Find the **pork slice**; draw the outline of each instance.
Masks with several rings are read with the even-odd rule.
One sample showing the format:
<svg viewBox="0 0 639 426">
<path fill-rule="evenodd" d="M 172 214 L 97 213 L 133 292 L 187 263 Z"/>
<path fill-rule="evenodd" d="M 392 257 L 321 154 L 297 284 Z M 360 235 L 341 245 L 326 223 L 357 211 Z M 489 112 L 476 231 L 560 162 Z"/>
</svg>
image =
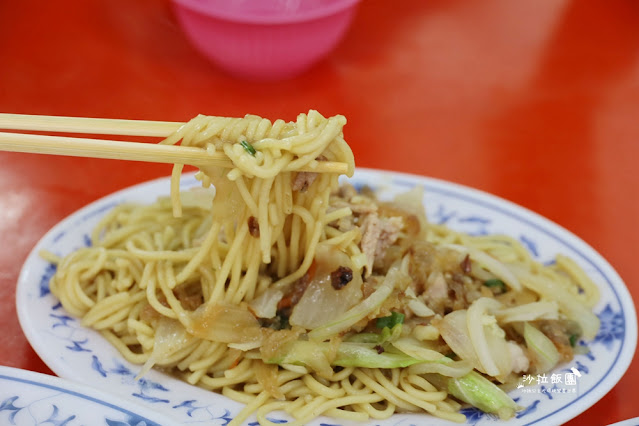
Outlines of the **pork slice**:
<svg viewBox="0 0 639 426">
<path fill-rule="evenodd" d="M 372 271 L 376 258 L 383 258 L 387 249 L 396 242 L 404 225 L 402 217 L 380 218 L 377 212 L 371 212 L 364 217 L 361 227 L 362 231 L 361 249 L 367 259 L 366 270 L 368 276 Z"/>
<path fill-rule="evenodd" d="M 382 218 L 380 222 L 381 227 L 381 231 L 377 242 L 375 254 L 375 258 L 383 258 L 387 249 L 396 242 L 404 225 L 404 221 L 402 217 L 392 217 L 388 218 Z"/>
<path fill-rule="evenodd" d="M 377 242 L 381 234 L 382 230 L 379 217 L 376 212 L 372 212 L 364 217 L 361 226 L 362 231 L 361 248 L 362 252 L 366 257 L 367 261 L 366 268 L 366 275 L 368 276 L 372 273 L 377 247 Z"/>
</svg>

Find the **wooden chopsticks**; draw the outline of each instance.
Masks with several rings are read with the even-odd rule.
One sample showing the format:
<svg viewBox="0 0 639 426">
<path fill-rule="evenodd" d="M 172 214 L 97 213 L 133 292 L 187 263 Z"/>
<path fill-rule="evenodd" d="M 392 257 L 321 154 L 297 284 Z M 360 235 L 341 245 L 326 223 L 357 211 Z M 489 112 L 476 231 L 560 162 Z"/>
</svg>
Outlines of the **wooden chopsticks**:
<svg viewBox="0 0 639 426">
<path fill-rule="evenodd" d="M 187 164 L 199 167 L 215 166 L 227 168 L 232 167 L 232 162 L 222 153 L 208 154 L 204 149 L 193 147 L 187 147 L 146 143 L 96 139 L 0 132 L 0 150 L 17 152 L 114 159 L 150 162 Z"/>
<path fill-rule="evenodd" d="M 185 123 L 178 122 L 154 121 L 137 120 L 72 117 L 13 114 L 0 113 L 0 129 L 53 132 L 117 135 L 138 136 L 167 137 Z"/>
<path fill-rule="evenodd" d="M 0 150 L 5 151 L 100 158 L 167 163 L 186 164 L 201 168 L 216 167 L 229 168 L 233 166 L 231 160 L 222 152 L 210 153 L 201 148 L 175 145 L 162 145 L 154 143 L 147 143 L 36 134 L 0 132 Z M 167 137 L 185 123 L 177 122 L 71 117 L 6 114 L 0 113 L 0 129 L 13 130 L 70 133 L 163 137 Z M 348 172 L 348 166 L 344 162 L 316 162 L 316 167 L 308 167 L 303 170 L 324 173 L 328 172 L 344 174 Z"/>
</svg>

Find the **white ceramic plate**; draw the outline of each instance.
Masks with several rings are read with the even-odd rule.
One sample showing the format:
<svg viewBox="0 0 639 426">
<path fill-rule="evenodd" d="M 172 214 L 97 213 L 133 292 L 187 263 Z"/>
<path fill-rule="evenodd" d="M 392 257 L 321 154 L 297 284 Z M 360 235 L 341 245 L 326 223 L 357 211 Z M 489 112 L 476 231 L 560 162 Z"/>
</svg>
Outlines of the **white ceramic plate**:
<svg viewBox="0 0 639 426">
<path fill-rule="evenodd" d="M 4 366 L 0 366 L 0 424 L 8 424 L 25 426 L 32 425 L 62 425 L 69 426 L 95 424 L 101 424 L 113 426 L 158 426 L 163 424 L 165 417 L 130 402 L 87 386 L 52 376 Z"/>
<path fill-rule="evenodd" d="M 351 180 L 355 186 L 370 185 L 385 198 L 422 184 L 425 189 L 425 204 L 430 221 L 447 225 L 470 234 L 504 233 L 522 241 L 540 262 L 551 262 L 555 254 L 562 253 L 575 259 L 599 286 L 602 298 L 594 309 L 601 320 L 601 328 L 587 355 L 579 355 L 568 365 L 561 366 L 544 380 L 530 377 L 531 382 L 510 394 L 525 409 L 506 423 L 475 409 L 464 409 L 469 424 L 560 424 L 580 414 L 606 394 L 618 381 L 629 365 L 635 350 L 637 338 L 637 321 L 632 299 L 623 282 L 610 265 L 589 246 L 571 233 L 538 215 L 502 199 L 463 186 L 418 176 L 364 169 L 359 169 Z M 68 315 L 48 290 L 48 282 L 55 268 L 38 257 L 39 251 L 45 248 L 61 256 L 87 244 L 89 232 L 103 215 L 115 205 L 124 201 L 150 202 L 169 192 L 169 180 L 164 178 L 135 186 L 110 195 L 76 212 L 49 231 L 36 246 L 24 265 L 17 288 L 17 309 L 22 327 L 33 348 L 50 368 L 59 376 L 97 387 L 169 415 L 181 424 L 202 423 L 224 425 L 240 409 L 240 405 L 221 396 L 186 384 L 154 370 L 139 381 L 133 380 L 141 367 L 127 363 L 97 332 L 83 328 L 76 319 Z M 431 416 L 408 415 L 394 415 L 391 419 L 374 423 L 382 425 L 448 424 Z M 192 175 L 184 175 L 182 182 L 183 187 L 199 185 Z M 334 419 L 321 418 L 315 424 L 342 424 Z M 284 417 L 273 413 L 273 419 L 283 421 Z"/>
</svg>

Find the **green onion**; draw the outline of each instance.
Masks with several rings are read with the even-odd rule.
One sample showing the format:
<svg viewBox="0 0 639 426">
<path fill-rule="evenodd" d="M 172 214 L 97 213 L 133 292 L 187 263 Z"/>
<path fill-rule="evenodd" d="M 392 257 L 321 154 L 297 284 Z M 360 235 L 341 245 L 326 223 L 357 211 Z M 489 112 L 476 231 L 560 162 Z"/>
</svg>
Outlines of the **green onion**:
<svg viewBox="0 0 639 426">
<path fill-rule="evenodd" d="M 401 313 L 393 311 L 391 315 L 389 316 L 377 318 L 376 327 L 382 329 L 386 327 L 392 329 L 395 325 L 399 324 L 403 324 L 405 315 Z"/>
<path fill-rule="evenodd" d="M 500 289 L 501 291 L 505 291 L 505 282 L 499 279 L 490 279 L 486 281 L 485 280 L 484 285 L 488 287 L 496 287 Z"/>
<path fill-rule="evenodd" d="M 256 151 L 254 147 L 248 142 L 246 140 L 242 140 L 240 143 L 246 152 L 253 156 L 257 155 L 256 154 Z"/>
<path fill-rule="evenodd" d="M 569 340 L 571 347 L 575 347 L 577 343 L 579 336 L 576 334 L 572 334 L 569 336 Z"/>
</svg>

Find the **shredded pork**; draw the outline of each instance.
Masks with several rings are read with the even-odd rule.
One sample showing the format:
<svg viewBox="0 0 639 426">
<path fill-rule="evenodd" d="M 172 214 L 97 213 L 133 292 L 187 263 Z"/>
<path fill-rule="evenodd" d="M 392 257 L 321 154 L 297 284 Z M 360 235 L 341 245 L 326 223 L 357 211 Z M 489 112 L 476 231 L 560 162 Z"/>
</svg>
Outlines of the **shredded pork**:
<svg viewBox="0 0 639 426">
<path fill-rule="evenodd" d="M 305 192 L 308 188 L 314 181 L 317 178 L 318 174 L 314 172 L 307 172 L 301 171 L 303 172 L 298 172 L 293 183 L 292 187 L 293 191 Z"/>
</svg>

